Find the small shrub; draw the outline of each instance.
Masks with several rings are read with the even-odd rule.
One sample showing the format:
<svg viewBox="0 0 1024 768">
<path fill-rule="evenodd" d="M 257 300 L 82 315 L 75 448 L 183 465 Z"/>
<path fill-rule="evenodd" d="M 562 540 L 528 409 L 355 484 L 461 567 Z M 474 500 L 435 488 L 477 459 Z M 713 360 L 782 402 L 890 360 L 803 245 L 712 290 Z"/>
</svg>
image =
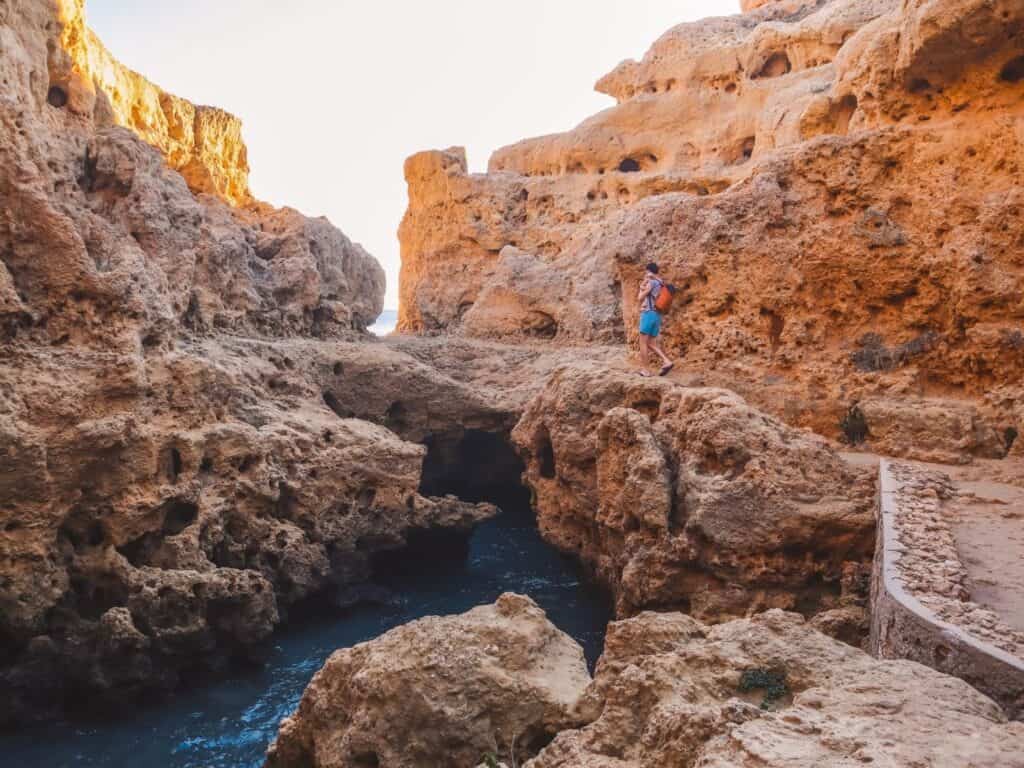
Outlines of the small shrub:
<svg viewBox="0 0 1024 768">
<path fill-rule="evenodd" d="M 870 431 L 865 417 L 858 405 L 854 404 L 840 422 L 839 426 L 848 445 L 855 446 L 861 444 L 870 436 Z"/>
<path fill-rule="evenodd" d="M 776 703 L 788 695 L 789 691 L 787 686 L 785 673 L 762 669 L 751 669 L 743 672 L 739 684 L 739 690 L 745 693 L 757 690 L 764 690 L 764 697 L 760 706 L 765 710 L 771 709 Z"/>
<path fill-rule="evenodd" d="M 1004 440 L 1007 452 L 1009 452 L 1012 448 L 1019 436 L 1019 432 L 1017 428 L 1011 426 L 1006 428 L 1004 432 Z"/>
<path fill-rule="evenodd" d="M 859 371 L 872 372 L 892 370 L 904 364 L 913 358 L 931 351 L 939 339 L 939 335 L 931 331 L 926 331 L 913 339 L 893 348 L 887 348 L 881 335 L 874 333 L 865 334 L 857 343 L 860 348 L 850 355 L 851 362 Z"/>
<path fill-rule="evenodd" d="M 1013 350 L 1024 350 L 1024 333 L 1018 329 L 1013 331 L 1003 331 L 1003 341 L 1004 345 Z"/>
</svg>

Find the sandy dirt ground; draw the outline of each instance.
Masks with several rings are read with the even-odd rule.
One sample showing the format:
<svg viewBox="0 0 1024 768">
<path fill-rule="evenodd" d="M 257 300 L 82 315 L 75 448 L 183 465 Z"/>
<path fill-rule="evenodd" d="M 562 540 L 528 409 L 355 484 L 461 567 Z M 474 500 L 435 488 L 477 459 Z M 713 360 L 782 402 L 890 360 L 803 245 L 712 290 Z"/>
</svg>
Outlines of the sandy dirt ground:
<svg viewBox="0 0 1024 768">
<path fill-rule="evenodd" d="M 907 463 L 945 473 L 956 483 L 958 496 L 943 507 L 949 517 L 961 561 L 967 569 L 972 601 L 998 614 L 1007 625 L 1024 632 L 1024 459 L 978 460 L 967 466 L 927 464 L 899 459 Z M 859 466 L 868 466 L 878 461 L 880 456 L 864 453 L 843 453 L 846 461 Z"/>
<path fill-rule="evenodd" d="M 984 480 L 962 480 L 952 473 L 962 494 L 947 507 L 961 560 L 968 570 L 971 600 L 998 613 L 1006 624 L 1017 630 L 1024 631 L 1024 490 L 1018 486 Z"/>
</svg>

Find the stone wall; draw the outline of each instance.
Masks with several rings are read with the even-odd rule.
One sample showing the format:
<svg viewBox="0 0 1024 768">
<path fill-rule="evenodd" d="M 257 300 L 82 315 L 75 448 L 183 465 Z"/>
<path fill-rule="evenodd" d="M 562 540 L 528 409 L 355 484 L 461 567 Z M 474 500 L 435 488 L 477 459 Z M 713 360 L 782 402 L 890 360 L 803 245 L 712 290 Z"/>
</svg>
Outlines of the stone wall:
<svg viewBox="0 0 1024 768">
<path fill-rule="evenodd" d="M 952 532 L 942 513 L 942 501 L 951 497 L 954 488 L 946 475 L 883 460 L 881 464 L 878 536 L 872 587 L 871 652 L 880 658 L 904 658 L 923 663 L 942 672 L 960 677 L 998 702 L 1011 718 L 1024 715 L 1024 635 L 1002 624 L 997 615 L 970 601 L 966 571 L 958 556 Z"/>
</svg>

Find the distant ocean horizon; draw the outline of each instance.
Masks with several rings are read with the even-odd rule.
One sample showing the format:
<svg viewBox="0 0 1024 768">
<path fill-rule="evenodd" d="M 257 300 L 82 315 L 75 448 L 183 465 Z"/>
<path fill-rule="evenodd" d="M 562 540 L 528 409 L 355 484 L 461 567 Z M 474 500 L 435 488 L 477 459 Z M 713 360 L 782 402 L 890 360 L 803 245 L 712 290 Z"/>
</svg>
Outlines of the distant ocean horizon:
<svg viewBox="0 0 1024 768">
<path fill-rule="evenodd" d="M 372 333 L 378 336 L 386 336 L 395 330 L 397 323 L 397 310 L 385 309 L 374 323 L 368 330 Z"/>
</svg>

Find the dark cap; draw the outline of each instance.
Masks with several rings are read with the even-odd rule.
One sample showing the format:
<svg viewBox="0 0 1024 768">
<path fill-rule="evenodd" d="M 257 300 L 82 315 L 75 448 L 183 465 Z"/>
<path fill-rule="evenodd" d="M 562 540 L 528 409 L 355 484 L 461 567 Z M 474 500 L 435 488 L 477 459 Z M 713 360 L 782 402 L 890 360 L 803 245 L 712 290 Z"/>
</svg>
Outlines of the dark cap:
<svg viewBox="0 0 1024 768">
<path fill-rule="evenodd" d="M 659 274 L 659 268 L 657 264 L 653 262 L 646 264 L 646 270 L 654 274 Z"/>
</svg>

